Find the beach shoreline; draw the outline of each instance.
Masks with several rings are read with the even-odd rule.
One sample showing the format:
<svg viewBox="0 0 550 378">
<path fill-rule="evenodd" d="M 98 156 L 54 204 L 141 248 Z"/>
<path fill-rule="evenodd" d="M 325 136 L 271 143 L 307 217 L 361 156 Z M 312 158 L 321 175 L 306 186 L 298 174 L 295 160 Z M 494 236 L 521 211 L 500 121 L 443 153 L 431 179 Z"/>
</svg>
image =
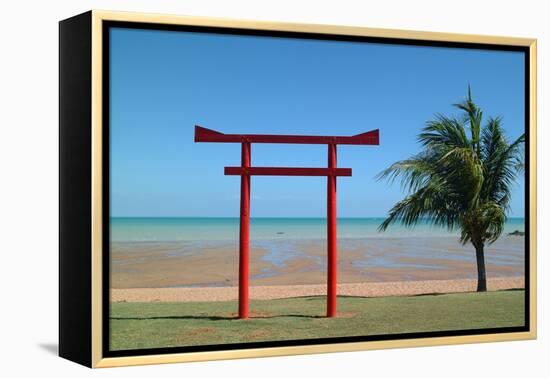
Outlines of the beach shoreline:
<svg viewBox="0 0 550 378">
<path fill-rule="evenodd" d="M 338 296 L 344 296 L 369 297 L 408 296 L 432 294 L 472 292 L 476 291 L 477 279 L 455 279 L 453 280 L 400 281 L 390 282 L 371 282 L 343 283 L 338 285 Z M 238 286 L 229 287 L 173 288 L 136 288 L 110 289 L 110 302 L 206 302 L 229 301 L 238 299 Z M 326 284 L 315 284 L 311 285 L 288 285 L 250 286 L 250 300 L 263 300 L 326 295 Z M 499 277 L 488 279 L 488 290 L 492 291 L 516 289 L 521 289 L 525 287 L 524 277 Z"/>
<path fill-rule="evenodd" d="M 477 278 L 475 252 L 470 245 L 461 245 L 455 237 L 426 238 L 422 237 L 401 238 L 340 239 L 338 245 L 338 283 L 345 284 L 357 283 L 473 279 Z M 112 243 L 110 254 L 110 289 L 210 287 L 238 287 L 239 256 L 237 243 L 142 242 L 138 243 Z M 255 241 L 251 243 L 249 271 L 250 286 L 301 285 L 322 285 L 326 280 L 326 240 L 292 240 L 284 239 L 273 241 Z M 524 277 L 524 242 L 522 237 L 502 237 L 485 250 L 487 277 Z"/>
</svg>

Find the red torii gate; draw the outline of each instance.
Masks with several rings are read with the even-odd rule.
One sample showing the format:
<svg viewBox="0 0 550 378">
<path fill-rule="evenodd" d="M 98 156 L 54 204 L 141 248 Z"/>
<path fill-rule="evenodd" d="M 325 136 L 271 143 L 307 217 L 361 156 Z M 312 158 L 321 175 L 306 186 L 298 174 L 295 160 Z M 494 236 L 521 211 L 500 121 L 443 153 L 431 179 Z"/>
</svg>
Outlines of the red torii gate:
<svg viewBox="0 0 550 378">
<path fill-rule="evenodd" d="M 195 142 L 241 143 L 241 167 L 225 167 L 224 175 L 241 175 L 240 218 L 239 262 L 239 318 L 244 319 L 248 318 L 249 239 L 250 211 L 250 176 L 255 175 L 280 176 L 327 176 L 327 245 L 328 249 L 327 266 L 327 317 L 336 317 L 337 279 L 337 243 L 336 198 L 336 176 L 352 176 L 352 168 L 337 168 L 337 145 L 379 145 L 379 129 L 352 136 L 312 136 L 300 135 L 226 134 L 195 125 Z M 328 148 L 328 168 L 268 167 L 251 167 L 251 143 L 317 144 L 326 144 Z"/>
</svg>

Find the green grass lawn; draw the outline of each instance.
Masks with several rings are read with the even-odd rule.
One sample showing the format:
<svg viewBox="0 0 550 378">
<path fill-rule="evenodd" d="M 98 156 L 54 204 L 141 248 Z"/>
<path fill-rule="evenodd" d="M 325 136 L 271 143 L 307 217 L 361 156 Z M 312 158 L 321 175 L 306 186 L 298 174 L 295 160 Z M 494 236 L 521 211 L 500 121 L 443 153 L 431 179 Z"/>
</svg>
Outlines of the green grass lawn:
<svg viewBox="0 0 550 378">
<path fill-rule="evenodd" d="M 405 297 L 368 298 L 358 297 L 338 297 L 339 317 L 330 319 L 323 316 L 325 311 L 325 297 L 306 297 L 286 299 L 250 301 L 251 318 L 247 320 L 236 319 L 237 301 L 223 302 L 177 303 L 112 303 L 110 319 L 110 350 L 117 350 L 263 341 L 369 335 L 520 326 L 524 326 L 524 290 L 512 290 L 496 292 L 413 296 Z"/>
</svg>

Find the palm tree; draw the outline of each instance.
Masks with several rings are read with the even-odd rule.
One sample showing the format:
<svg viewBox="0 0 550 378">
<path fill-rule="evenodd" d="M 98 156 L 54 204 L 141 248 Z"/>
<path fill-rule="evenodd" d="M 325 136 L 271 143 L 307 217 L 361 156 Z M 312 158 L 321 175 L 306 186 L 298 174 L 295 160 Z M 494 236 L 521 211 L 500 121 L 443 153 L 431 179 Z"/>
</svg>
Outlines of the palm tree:
<svg viewBox="0 0 550 378">
<path fill-rule="evenodd" d="M 500 118 L 489 118 L 482 128 L 482 112 L 472 99 L 469 87 L 467 98 L 461 103 L 455 105 L 464 115 L 460 118 L 436 115 L 435 120 L 429 121 L 418 136 L 418 140 L 423 148 L 421 152 L 408 159 L 396 162 L 378 175 L 378 179 L 400 180 L 408 195 L 391 208 L 387 217 L 379 227 L 380 232 L 386 230 L 391 223 L 400 222 L 407 226 L 413 226 L 422 218 L 434 225 L 444 227 L 450 230 L 460 230 L 460 242 L 464 245 L 469 242 L 474 246 L 476 253 L 478 280 L 477 291 L 487 291 L 484 252 L 484 247 L 496 241 L 503 232 L 511 196 L 511 187 L 519 170 L 523 167 L 522 156 L 522 149 L 525 139 L 524 133 L 512 142 L 508 140 L 502 127 Z"/>
</svg>

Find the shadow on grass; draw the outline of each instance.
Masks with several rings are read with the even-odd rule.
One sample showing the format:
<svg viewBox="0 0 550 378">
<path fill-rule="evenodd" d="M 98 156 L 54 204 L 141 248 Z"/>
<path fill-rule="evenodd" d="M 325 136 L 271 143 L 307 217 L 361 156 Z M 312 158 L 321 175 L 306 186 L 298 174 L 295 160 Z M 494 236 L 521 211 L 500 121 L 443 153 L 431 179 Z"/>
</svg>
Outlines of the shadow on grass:
<svg viewBox="0 0 550 378">
<path fill-rule="evenodd" d="M 318 296 L 302 296 L 292 297 L 293 300 L 295 298 L 302 299 L 309 301 L 316 300 L 326 301 L 326 295 L 320 295 Z M 337 298 L 350 298 L 355 299 L 355 298 L 359 299 L 364 298 L 374 298 L 374 297 L 355 295 L 339 295 L 341 294 L 337 295 Z M 279 298 L 275 300 L 281 300 L 288 299 L 290 298 Z"/>
<path fill-rule="evenodd" d="M 448 293 L 438 293 L 434 292 L 432 293 L 428 293 L 414 294 L 407 296 L 410 297 L 417 297 L 434 296 L 440 296 L 450 294 Z"/>
<path fill-rule="evenodd" d="M 526 289 L 520 288 L 509 288 L 511 289 L 507 289 L 493 290 L 481 292 L 473 291 L 455 292 L 449 293 L 426 293 L 409 295 L 409 297 L 413 297 L 432 296 L 453 295 L 456 294 L 483 294 L 499 292 L 508 292 L 523 291 Z"/>
<path fill-rule="evenodd" d="M 141 317 L 110 317 L 110 320 L 210 320 L 214 321 L 225 320 L 242 320 L 237 316 L 207 316 L 185 315 L 180 316 L 163 316 Z M 258 316 L 249 316 L 249 319 L 261 319 L 284 318 L 304 318 L 317 319 L 326 318 L 325 316 L 317 315 L 289 314 L 282 314 L 284 315 Z"/>
</svg>

